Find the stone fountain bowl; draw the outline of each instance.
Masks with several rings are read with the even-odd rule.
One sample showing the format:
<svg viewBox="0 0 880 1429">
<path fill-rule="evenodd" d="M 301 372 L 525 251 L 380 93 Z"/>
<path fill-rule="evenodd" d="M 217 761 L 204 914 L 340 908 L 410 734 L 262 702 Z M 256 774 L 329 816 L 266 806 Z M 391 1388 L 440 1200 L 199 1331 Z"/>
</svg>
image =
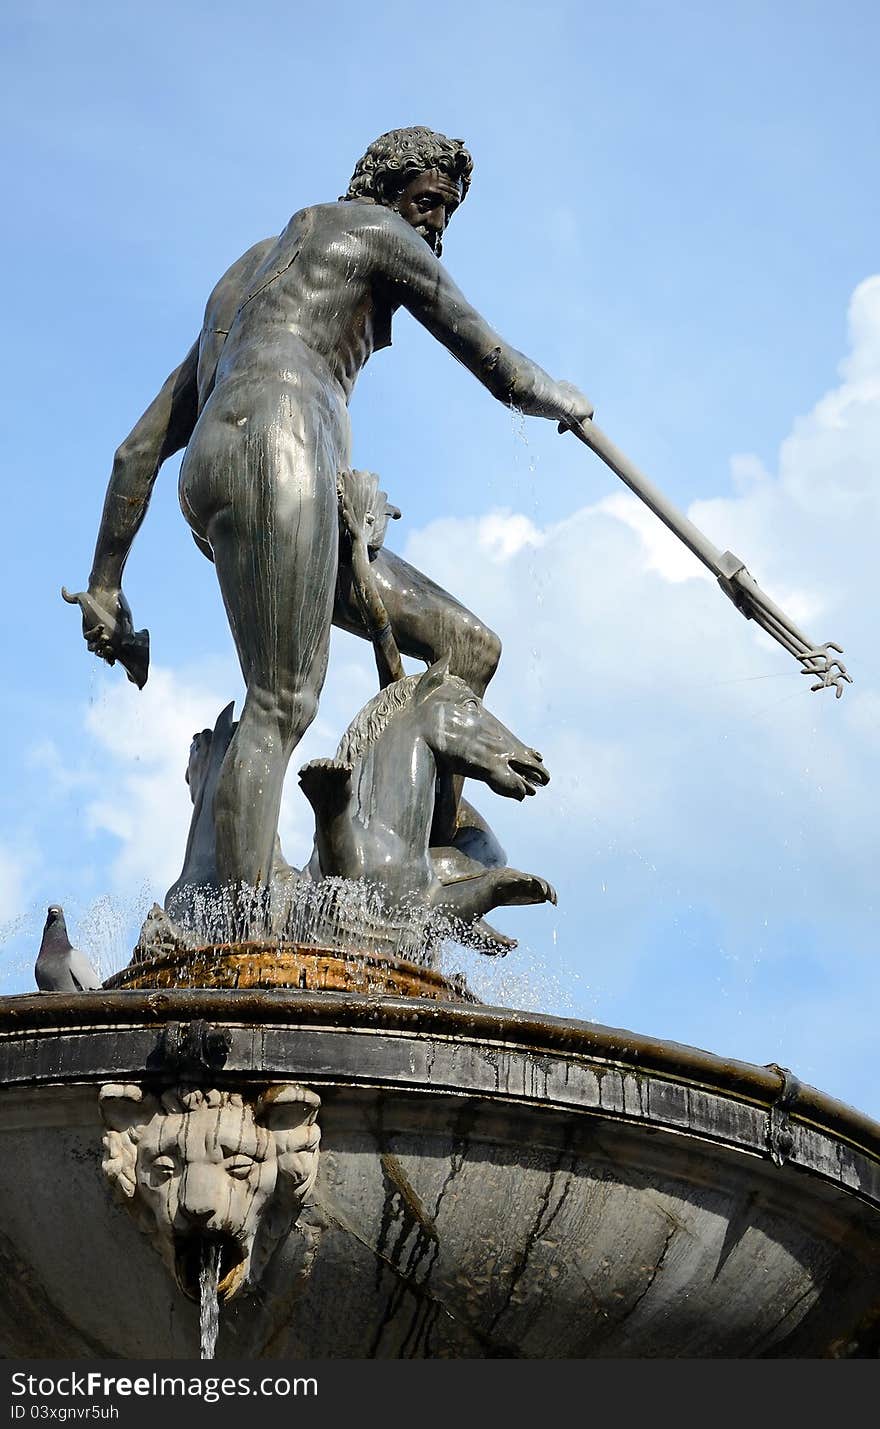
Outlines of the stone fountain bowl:
<svg viewBox="0 0 880 1429">
<path fill-rule="evenodd" d="M 0 1256 L 5 1287 L 0 1308 L 0 1353 L 20 1357 L 181 1358 L 198 1356 L 198 1313 L 125 1207 L 114 1203 L 103 1171 L 98 1091 L 106 1083 L 162 1086 L 162 1047 L 187 1045 L 186 1028 L 198 1027 L 205 1061 L 177 1062 L 176 1081 L 263 1093 L 268 1085 L 298 1083 L 320 1097 L 318 1175 L 299 1222 L 275 1240 L 256 1281 L 222 1307 L 217 1358 L 620 1357 L 826 1357 L 876 1350 L 880 1294 L 880 1126 L 776 1069 L 725 1060 L 697 1050 L 593 1024 L 420 998 L 241 988 L 40 995 L 0 998 Z"/>
</svg>

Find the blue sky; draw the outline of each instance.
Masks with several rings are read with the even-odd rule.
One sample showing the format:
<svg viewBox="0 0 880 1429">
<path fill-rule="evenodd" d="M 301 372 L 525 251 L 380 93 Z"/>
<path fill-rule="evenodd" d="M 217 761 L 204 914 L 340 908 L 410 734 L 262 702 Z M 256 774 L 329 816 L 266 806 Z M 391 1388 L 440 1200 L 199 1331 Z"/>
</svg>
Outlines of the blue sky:
<svg viewBox="0 0 880 1429">
<path fill-rule="evenodd" d="M 830 1093 L 880 1114 L 873 1070 L 878 976 L 875 932 L 880 674 L 875 630 L 880 390 L 877 8 L 867 4 L 643 5 L 335 5 L 328 19 L 280 4 L 53 4 L 11 6 L 2 87 L 7 215 L 1 239 L 8 282 L 3 376 L 6 519 L 2 705 L 8 756 L 0 834 L 0 992 L 27 990 L 47 902 L 63 901 L 78 940 L 108 971 L 124 962 L 144 909 L 177 875 L 189 820 L 183 776 L 188 741 L 242 688 L 211 569 L 195 550 L 176 504 L 175 463 L 164 468 L 125 577 L 136 623 L 151 628 L 154 667 L 143 695 L 89 657 L 58 587 L 85 585 L 113 450 L 196 336 L 207 291 L 232 259 L 307 203 L 336 198 L 366 144 L 389 127 L 420 122 L 465 139 L 476 158 L 473 189 L 446 238 L 444 261 L 470 298 L 511 342 L 594 398 L 598 423 L 723 547 L 731 548 L 817 639 L 838 639 L 857 682 L 841 702 L 809 692 L 792 661 L 739 618 L 598 461 L 548 423 L 519 420 L 496 403 L 405 313 L 396 320 L 394 346 L 369 365 L 352 400 L 356 463 L 377 470 L 404 515 L 390 541 L 494 625 L 506 646 L 488 706 L 545 754 L 554 780 L 544 795 L 515 808 L 481 790 L 474 799 L 501 829 L 512 859 L 557 883 L 559 909 L 515 909 L 497 918 L 522 944 L 503 964 L 472 969 L 483 996 L 634 1028 L 758 1062 L 781 1062 Z M 292 766 L 331 748 L 374 682 L 368 648 L 336 637 L 321 714 Z M 292 778 L 281 825 L 289 858 L 306 858 L 309 820 Z"/>
</svg>

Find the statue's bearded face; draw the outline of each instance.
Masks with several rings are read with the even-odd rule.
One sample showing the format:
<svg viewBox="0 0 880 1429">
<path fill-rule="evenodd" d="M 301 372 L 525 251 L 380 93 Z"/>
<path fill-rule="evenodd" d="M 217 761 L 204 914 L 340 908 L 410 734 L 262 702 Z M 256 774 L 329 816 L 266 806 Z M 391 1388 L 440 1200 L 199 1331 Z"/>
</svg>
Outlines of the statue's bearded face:
<svg viewBox="0 0 880 1429">
<path fill-rule="evenodd" d="M 461 184 L 436 169 L 431 169 L 410 180 L 392 207 L 423 237 L 437 257 L 441 255 L 443 234 L 452 215 L 461 202 L 462 196 Z"/>
</svg>

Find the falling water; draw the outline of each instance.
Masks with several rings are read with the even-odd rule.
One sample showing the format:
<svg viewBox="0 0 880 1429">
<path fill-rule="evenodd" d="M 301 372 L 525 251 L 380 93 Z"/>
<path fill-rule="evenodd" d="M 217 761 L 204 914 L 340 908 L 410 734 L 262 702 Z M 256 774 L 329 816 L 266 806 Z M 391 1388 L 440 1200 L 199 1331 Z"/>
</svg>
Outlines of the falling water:
<svg viewBox="0 0 880 1429">
<path fill-rule="evenodd" d="M 209 944 L 221 946 L 244 939 L 262 939 L 277 946 L 328 947 L 363 955 L 397 956 L 427 966 L 438 966 L 441 947 L 450 940 L 478 948 L 487 942 L 455 919 L 427 908 L 417 899 L 389 904 L 383 888 L 366 881 L 329 877 L 316 884 L 305 878 L 289 879 L 281 895 L 276 892 L 270 903 L 249 887 L 221 889 L 183 888 L 178 894 L 170 913 L 184 941 L 191 939 L 194 947 Z"/>
<path fill-rule="evenodd" d="M 205 1239 L 201 1246 L 201 1260 L 199 1276 L 200 1308 L 200 1337 L 201 1359 L 213 1359 L 219 1327 L 219 1314 L 218 1287 L 220 1264 L 220 1246 L 216 1241 Z"/>
<path fill-rule="evenodd" d="M 151 901 L 150 891 L 146 886 L 127 896 L 104 895 L 87 904 L 62 880 L 49 888 L 46 900 L 32 906 L 0 926 L 0 995 L 34 990 L 33 970 L 46 916 L 46 906 L 49 899 L 63 905 L 69 934 L 74 945 L 83 952 L 103 980 L 127 964 Z"/>
</svg>

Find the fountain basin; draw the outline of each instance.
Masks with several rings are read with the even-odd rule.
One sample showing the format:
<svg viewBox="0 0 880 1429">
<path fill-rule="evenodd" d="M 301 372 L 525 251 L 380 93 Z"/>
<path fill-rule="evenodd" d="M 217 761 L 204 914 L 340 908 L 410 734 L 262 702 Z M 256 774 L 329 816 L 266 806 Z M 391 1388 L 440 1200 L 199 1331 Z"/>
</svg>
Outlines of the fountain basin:
<svg viewBox="0 0 880 1429">
<path fill-rule="evenodd" d="M 335 991 L 472 1002 L 476 1001 L 461 977 L 448 978 L 428 966 L 397 957 L 365 951 L 348 951 L 311 944 L 284 944 L 256 941 L 175 948 L 149 955 L 137 953 L 129 964 L 104 982 L 107 989 L 246 988 L 299 988 L 311 991 Z"/>
<path fill-rule="evenodd" d="M 255 1294 L 244 1292 L 222 1309 L 217 1358 L 514 1357 L 808 1357 L 846 1354 L 880 1309 L 880 1125 L 773 1068 L 758 1067 L 616 1029 L 496 1008 L 352 993 L 237 988 L 29 995 L 0 999 L 0 1250 L 6 1284 L 0 1316 L 0 1351 L 8 1357 L 197 1357 L 197 1312 L 124 1208 L 112 1202 L 102 1163 L 98 1089 L 108 1083 L 152 1085 L 162 1079 L 156 1048 L 175 1028 L 201 1022 L 222 1032 L 223 1053 L 203 1076 L 220 1089 L 298 1083 L 320 1096 L 321 1143 L 314 1192 L 298 1223 L 270 1254 Z"/>
</svg>

